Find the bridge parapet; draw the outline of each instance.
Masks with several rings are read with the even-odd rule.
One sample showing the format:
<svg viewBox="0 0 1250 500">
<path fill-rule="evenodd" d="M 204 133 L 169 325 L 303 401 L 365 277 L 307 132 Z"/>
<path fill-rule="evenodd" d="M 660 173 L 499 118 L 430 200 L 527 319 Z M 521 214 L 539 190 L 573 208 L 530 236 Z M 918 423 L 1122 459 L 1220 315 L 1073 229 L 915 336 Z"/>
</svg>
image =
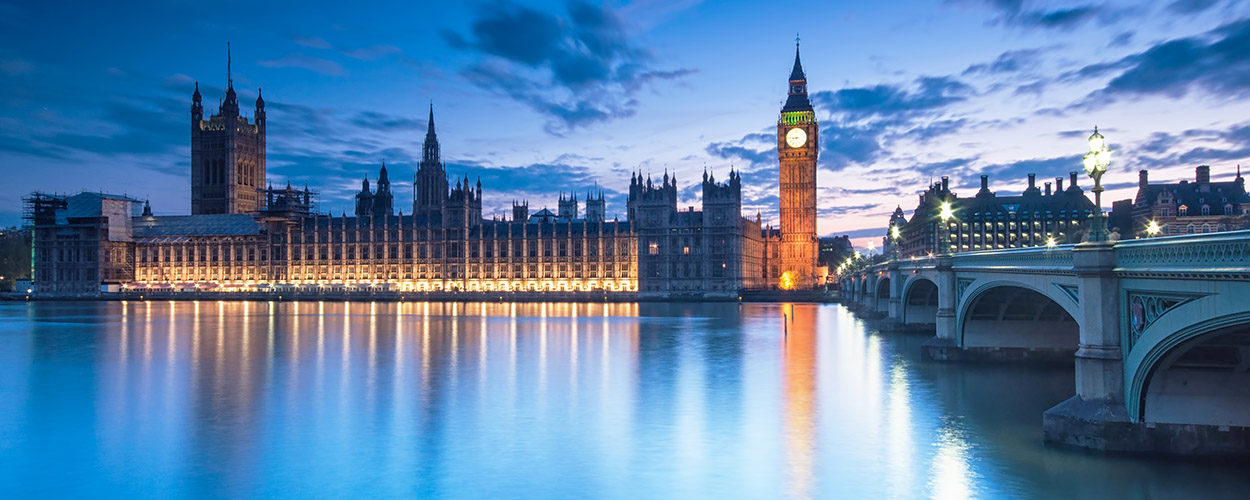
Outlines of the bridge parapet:
<svg viewBox="0 0 1250 500">
<path fill-rule="evenodd" d="M 978 270 L 1023 273 L 1071 274 L 1073 270 L 1073 244 L 1053 247 L 1033 247 L 960 253 L 953 255 L 953 266 L 957 271 L 966 270 Z"/>
<path fill-rule="evenodd" d="M 1163 277 L 1246 280 L 1250 278 L 1250 230 L 1198 235 L 1189 235 L 1121 241 L 1116 244 L 1116 274 L 1126 277 Z"/>
</svg>

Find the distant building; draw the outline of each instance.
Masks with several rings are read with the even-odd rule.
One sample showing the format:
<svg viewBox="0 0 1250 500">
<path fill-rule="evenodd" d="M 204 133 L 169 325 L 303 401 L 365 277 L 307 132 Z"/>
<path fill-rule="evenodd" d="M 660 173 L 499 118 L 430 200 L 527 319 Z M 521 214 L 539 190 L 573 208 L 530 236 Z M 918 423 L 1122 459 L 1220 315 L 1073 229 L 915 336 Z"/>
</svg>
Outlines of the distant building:
<svg viewBox="0 0 1250 500">
<path fill-rule="evenodd" d="M 684 211 L 677 208 L 677 181 L 666 173 L 658 185 L 640 175 L 631 176 L 628 204 L 629 213 L 633 215 L 637 232 L 639 268 L 638 289 L 642 297 L 736 297 L 741 289 L 765 287 L 765 245 L 758 218 L 753 221 L 741 215 L 741 178 L 731 169 L 727 182 L 718 183 L 712 175 L 705 172 L 702 183 L 703 205 L 701 211 L 695 211 L 693 206 Z"/>
<path fill-rule="evenodd" d="M 1245 229 L 1250 229 L 1250 200 L 1245 187 L 1245 179 L 1241 176 L 1239 166 L 1232 181 L 1212 182 L 1210 176 L 1210 166 L 1203 165 L 1197 167 L 1194 181 L 1183 180 L 1176 183 L 1149 184 L 1147 170 L 1139 171 L 1139 189 L 1132 203 L 1132 228 L 1120 228 L 1124 238 L 1148 236 L 1148 230 L 1152 220 L 1159 229 L 1159 235 L 1193 234 Z"/>
<path fill-rule="evenodd" d="M 777 139 L 780 168 L 779 174 L 780 225 L 781 235 L 781 275 L 775 283 L 784 288 L 810 288 L 818 284 L 818 243 L 816 230 L 817 204 L 816 174 L 819 149 L 819 127 L 808 95 L 806 76 L 801 64 L 798 47 L 796 42 L 796 55 L 789 79 L 788 96 L 777 121 Z"/>
<path fill-rule="evenodd" d="M 819 238 L 818 265 L 832 269 L 835 268 L 854 252 L 853 247 L 848 234 L 843 236 L 825 237 Z"/>
<path fill-rule="evenodd" d="M 262 204 L 261 198 L 266 178 L 266 116 L 263 99 L 258 95 L 255 105 L 254 123 L 240 115 L 239 103 L 230 76 L 228 56 L 228 83 L 226 93 L 217 113 L 206 120 L 197 81 L 192 99 L 191 116 L 191 211 L 192 215 L 207 214 L 241 214 L 258 212 Z"/>
<path fill-rule="evenodd" d="M 128 197 L 101 193 L 84 192 L 73 196 L 64 196 L 36 193 L 25 199 L 26 211 L 25 216 L 33 225 L 33 278 L 35 292 L 62 295 L 92 295 L 104 291 L 117 291 L 121 285 L 134 281 L 134 246 L 132 232 L 132 222 L 136 216 L 140 216 L 141 202 Z"/>
<path fill-rule="evenodd" d="M 1094 213 L 1095 207 L 1077 184 L 1078 173 L 1069 173 L 1069 187 L 1064 188 L 1063 178 L 1056 178 L 1053 192 L 1051 183 L 1045 183 L 1045 190 L 1037 188 L 1035 174 L 1028 174 L 1028 188 L 1019 196 L 1000 196 L 988 189 L 988 176 L 982 174 L 980 190 L 972 198 L 961 198 L 949 189 L 949 179 L 944 177 L 919 196 L 919 203 L 909 221 L 899 208 L 890 218 L 891 227 L 898 226 L 900 235 L 899 252 L 901 256 L 919 256 L 942 252 L 939 243 L 948 235 L 949 251 L 956 252 L 1038 246 L 1079 242 L 1083 237 L 1089 216 Z M 943 229 L 940 217 L 941 205 L 948 202 L 954 215 Z M 887 228 L 886 240 L 891 240 L 891 229 Z"/>
<path fill-rule="evenodd" d="M 25 200 L 33 230 L 35 292 L 52 295 L 92 295 L 122 287 L 195 290 L 239 290 L 377 286 L 403 291 L 461 291 L 506 292 L 535 291 L 636 292 L 649 297 L 735 297 L 742 289 L 812 287 L 824 277 L 817 265 L 815 182 L 818 131 L 797 49 L 786 103 L 777 122 L 782 227 L 761 227 L 761 216 L 742 217 L 742 178 L 733 169 L 724 183 L 706 173 L 702 183 L 702 210 L 677 210 L 676 180 L 666 173 L 659 185 L 635 172 L 629 187 L 626 220 L 607 220 L 604 192 L 560 195 L 556 213 L 544 208 L 531 214 L 528 201 L 513 201 L 511 220 L 482 218 L 482 182 L 448 177 L 436 132 L 432 105 L 420 161 L 413 177 L 412 213 L 396 213 L 387 166 L 382 164 L 375 187 L 365 177 L 351 216 L 318 213 L 313 191 L 265 186 L 265 103 L 258 96 L 254 122 L 241 116 L 231 78 L 218 113 L 206 119 L 197 82 L 191 103 L 191 215 L 154 215 L 149 205 L 123 196 L 88 193 L 65 197 L 36 193 Z M 830 250 L 836 255 L 850 243 L 835 239 Z"/>
</svg>

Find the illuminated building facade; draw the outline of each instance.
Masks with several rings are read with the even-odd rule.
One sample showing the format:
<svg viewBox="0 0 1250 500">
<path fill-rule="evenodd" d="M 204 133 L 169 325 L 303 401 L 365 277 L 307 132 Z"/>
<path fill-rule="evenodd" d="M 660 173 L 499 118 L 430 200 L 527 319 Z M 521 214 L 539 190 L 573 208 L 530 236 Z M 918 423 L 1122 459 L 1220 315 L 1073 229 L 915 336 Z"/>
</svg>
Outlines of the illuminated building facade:
<svg viewBox="0 0 1250 500">
<path fill-rule="evenodd" d="M 779 172 L 781 248 L 781 275 L 778 282 L 782 288 L 809 288 L 817 284 L 817 266 L 818 244 L 816 230 L 816 179 L 819 138 L 819 130 L 808 95 L 806 77 L 801 65 L 797 44 L 796 55 L 789 81 L 788 97 L 777 124 L 778 149 L 780 166 Z"/>
<path fill-rule="evenodd" d="M 1183 180 L 1177 183 L 1165 183 L 1149 184 L 1147 170 L 1139 171 L 1139 190 L 1132 204 L 1132 229 L 1119 228 L 1123 238 L 1204 233 L 1245 229 L 1250 229 L 1250 197 L 1245 190 L 1245 179 L 1241 176 L 1239 166 L 1233 181 L 1212 182 L 1210 176 L 1210 166 L 1197 166 L 1194 182 Z"/>
<path fill-rule="evenodd" d="M 949 237 L 949 251 L 956 252 L 1076 243 L 1082 241 L 1089 216 L 1097 209 L 1078 185 L 1077 172 L 1069 173 L 1069 187 L 1064 188 L 1064 178 L 1056 178 L 1054 191 L 1049 181 L 1042 190 L 1037 187 L 1035 174 L 1028 175 L 1028 188 L 1019 196 L 1000 196 L 988 189 L 988 176 L 981 175 L 981 188 L 973 198 L 959 198 L 949 187 L 949 179 L 944 176 L 939 183 L 931 184 L 926 192 L 920 195 L 918 205 L 908 221 L 898 209 L 891 217 L 890 226 L 899 228 L 898 250 L 900 257 L 923 256 L 943 251 L 939 246 L 944 231 Z M 939 216 L 943 203 L 949 203 L 954 215 L 944 225 Z M 887 228 L 886 240 L 892 240 L 892 229 Z"/>
<path fill-rule="evenodd" d="M 736 298 L 743 289 L 776 287 L 787 265 L 807 276 L 815 265 L 814 202 L 815 123 L 810 108 L 786 111 L 785 126 L 810 131 L 811 141 L 782 152 L 783 179 L 783 194 L 797 189 L 803 193 L 783 197 L 783 209 L 804 243 L 810 235 L 811 251 L 795 250 L 786 261 L 784 233 L 742 216 L 741 177 L 733 170 L 723 183 L 706 173 L 702 185 L 702 211 L 677 210 L 676 181 L 667 174 L 659 185 L 635 173 L 629 186 L 627 220 L 607 220 L 604 193 L 561 194 L 557 211 L 530 212 L 528 202 L 513 203 L 511 220 L 482 218 L 482 183 L 447 177 L 431 106 L 421 159 L 414 174 L 412 213 L 395 213 L 388 169 L 382 164 L 374 186 L 364 179 L 352 216 L 318 213 L 315 193 L 307 189 L 265 187 L 265 119 L 263 99 L 257 99 L 254 124 L 241 116 L 231 81 L 218 114 L 205 120 L 198 84 L 192 97 L 192 215 L 154 215 L 146 202 L 91 192 L 69 197 L 37 194 L 26 200 L 35 228 L 35 293 L 87 296 L 115 290 L 320 292 L 378 290 L 402 292 L 636 292 L 645 297 Z M 791 100 L 808 103 L 797 56 Z"/>
</svg>

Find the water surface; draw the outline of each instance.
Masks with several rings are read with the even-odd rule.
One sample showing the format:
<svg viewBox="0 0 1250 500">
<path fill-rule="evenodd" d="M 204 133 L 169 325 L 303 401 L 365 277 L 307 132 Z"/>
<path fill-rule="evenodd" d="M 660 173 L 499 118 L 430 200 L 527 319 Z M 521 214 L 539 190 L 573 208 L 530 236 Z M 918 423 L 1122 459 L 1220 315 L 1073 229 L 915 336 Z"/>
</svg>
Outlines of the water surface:
<svg viewBox="0 0 1250 500">
<path fill-rule="evenodd" d="M 1250 486 L 1247 464 L 1203 463 L 1105 456 L 1043 446 L 1040 429 L 1042 411 L 1073 394 L 1071 366 L 963 365 L 923 362 L 918 354 L 926 335 L 881 333 L 837 305 L 727 304 L 274 303 L 270 302 L 194 302 L 0 303 L 0 491 L 11 497 L 353 496 L 489 497 L 942 498 L 1244 498 Z"/>
</svg>

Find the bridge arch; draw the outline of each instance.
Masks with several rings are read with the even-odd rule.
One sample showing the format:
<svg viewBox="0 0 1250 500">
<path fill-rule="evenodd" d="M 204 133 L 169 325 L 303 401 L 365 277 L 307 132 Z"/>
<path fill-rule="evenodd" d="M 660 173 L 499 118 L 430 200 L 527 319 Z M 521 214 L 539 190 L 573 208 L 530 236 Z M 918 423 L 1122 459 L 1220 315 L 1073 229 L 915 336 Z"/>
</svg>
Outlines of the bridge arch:
<svg viewBox="0 0 1250 500">
<path fill-rule="evenodd" d="M 965 294 L 966 300 L 961 301 L 957 318 L 959 344 L 964 347 L 1016 348 L 1075 353 L 1080 343 L 1080 327 L 1075 318 L 1080 314 L 1073 303 L 1065 297 L 1055 297 L 1026 283 L 1011 281 L 987 281 L 969 289 Z"/>
<path fill-rule="evenodd" d="M 1126 360 L 1126 375 L 1130 377 L 1126 389 L 1126 403 L 1131 417 L 1140 422 L 1211 425 L 1250 426 L 1250 311 L 1239 311 L 1177 327 L 1186 318 L 1201 317 L 1201 310 L 1212 310 L 1214 300 L 1200 300 L 1171 310 L 1143 332 Z"/>
<path fill-rule="evenodd" d="M 873 301 L 875 312 L 881 314 L 889 314 L 890 290 L 890 279 L 887 277 L 879 277 L 876 282 L 876 286 L 874 291 L 875 297 Z"/>
<path fill-rule="evenodd" d="M 904 325 L 935 325 L 938 306 L 938 286 L 934 281 L 926 277 L 914 277 L 904 283 L 900 301 L 900 317 Z"/>
</svg>

